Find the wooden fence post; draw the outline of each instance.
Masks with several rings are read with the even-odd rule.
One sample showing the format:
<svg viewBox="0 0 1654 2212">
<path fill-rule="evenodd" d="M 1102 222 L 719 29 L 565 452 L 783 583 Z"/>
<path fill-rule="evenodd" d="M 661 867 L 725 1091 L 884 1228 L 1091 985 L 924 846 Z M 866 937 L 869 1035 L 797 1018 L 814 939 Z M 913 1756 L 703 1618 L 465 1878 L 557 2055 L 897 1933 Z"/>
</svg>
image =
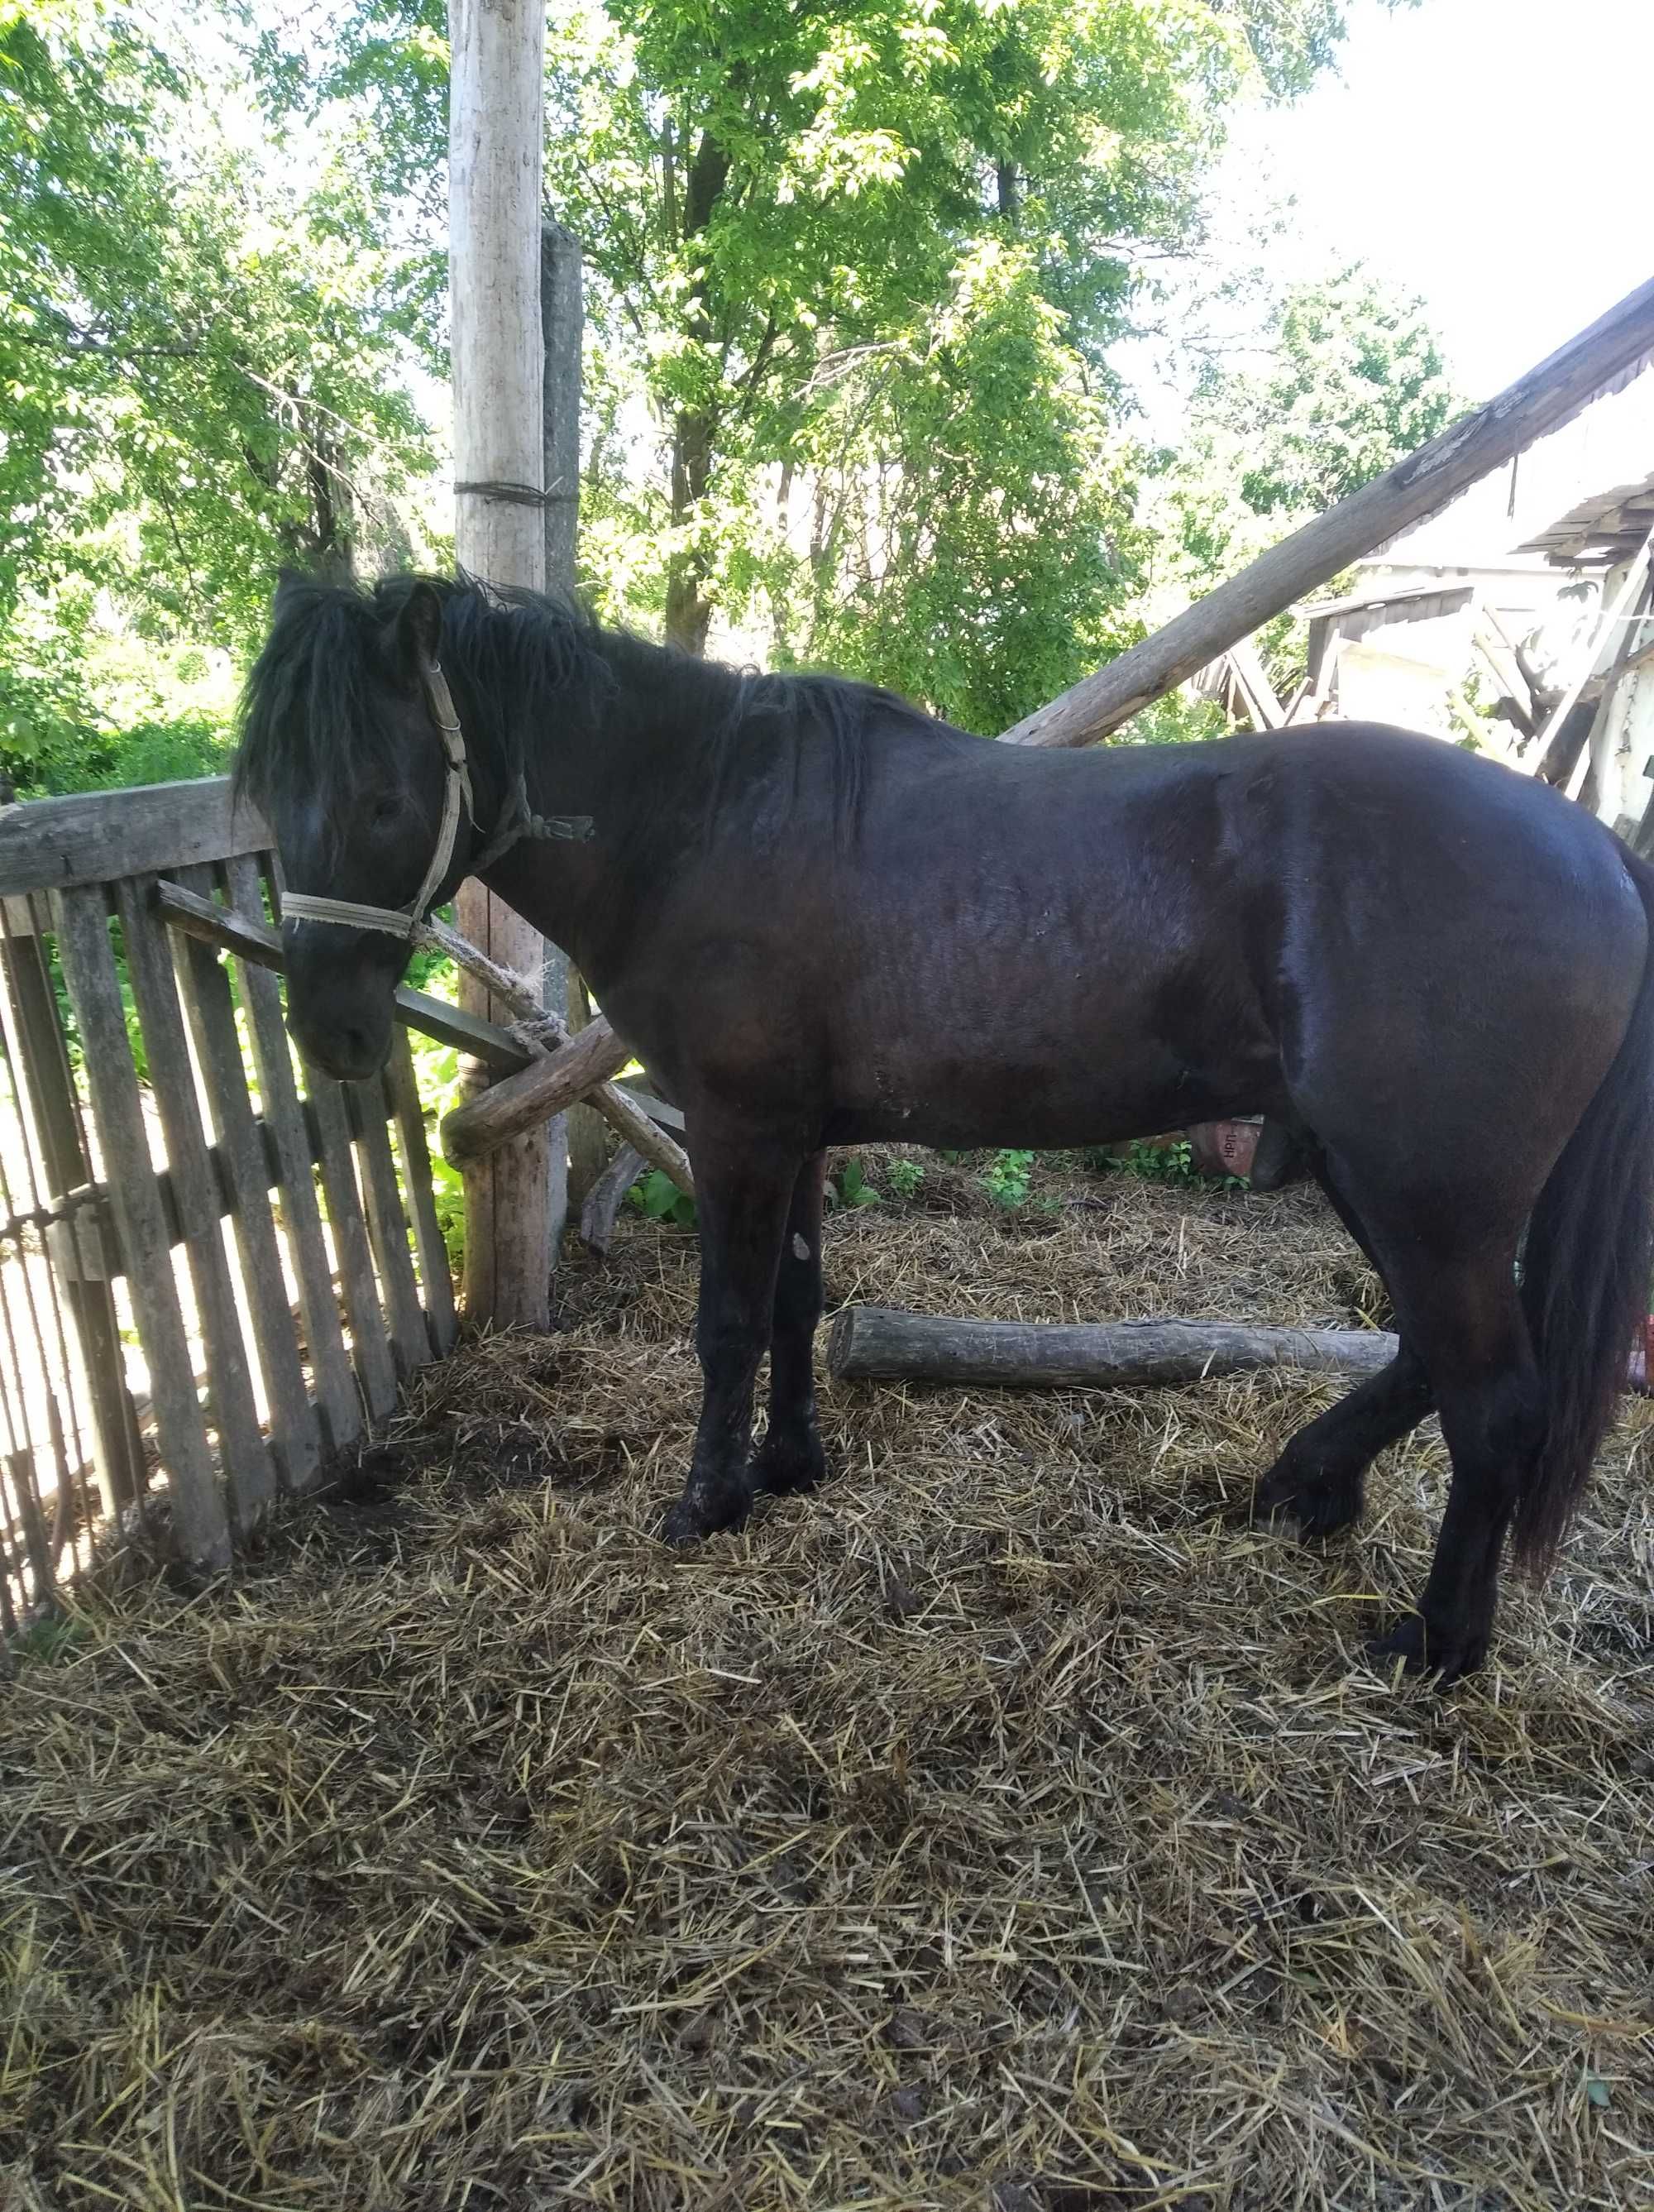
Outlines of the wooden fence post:
<svg viewBox="0 0 1654 2212">
<path fill-rule="evenodd" d="M 543 352 L 542 427 L 545 493 L 543 533 L 546 588 L 572 598 L 576 586 L 584 312 L 582 256 L 579 240 L 548 216 L 542 222 L 540 275 Z M 559 1249 L 571 1203 L 579 1204 L 589 1179 L 578 1171 L 595 1146 L 600 1164 L 607 1146 L 602 1119 L 589 1107 L 575 1107 L 549 1123 L 553 1253 Z M 578 984 L 565 951 L 548 941 L 544 967 L 546 1005 L 566 1023 L 573 1017 Z"/>
<path fill-rule="evenodd" d="M 450 284 L 455 419 L 456 550 L 460 567 L 485 580 L 542 589 L 545 578 L 539 228 L 542 171 L 544 9 L 531 0 L 450 0 Z M 544 1129 L 535 1129 L 469 1170 L 465 1177 L 467 1312 L 473 1323 L 546 1327 L 553 1249 L 549 1151 Z M 506 968 L 538 975 L 543 944 L 532 927 L 475 883 L 463 886 L 457 906 L 460 931 Z M 488 994 L 464 978 L 461 1006 L 490 1017 Z"/>
</svg>

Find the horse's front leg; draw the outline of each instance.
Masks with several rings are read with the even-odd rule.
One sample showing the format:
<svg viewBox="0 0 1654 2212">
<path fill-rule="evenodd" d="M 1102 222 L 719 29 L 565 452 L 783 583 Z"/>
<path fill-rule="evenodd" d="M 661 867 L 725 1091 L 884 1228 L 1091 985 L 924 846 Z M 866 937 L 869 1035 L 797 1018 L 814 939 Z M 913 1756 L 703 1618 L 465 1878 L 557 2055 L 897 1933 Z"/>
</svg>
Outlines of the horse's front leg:
<svg viewBox="0 0 1654 2212">
<path fill-rule="evenodd" d="M 666 1516 L 663 1533 L 669 1541 L 684 1543 L 741 1522 L 749 1510 L 755 1486 L 750 1460 L 753 1392 L 758 1366 L 770 1340 L 783 1240 L 801 1156 L 746 1128 L 708 1128 L 698 1126 L 693 1147 L 701 1254 L 697 1348 L 703 1372 L 703 1398 L 692 1461 L 682 1495 Z"/>
<path fill-rule="evenodd" d="M 821 1243 L 826 1154 L 818 1151 L 807 1160 L 797 1176 L 783 1239 L 776 1284 L 770 1352 L 770 1396 L 767 1430 L 752 1462 L 755 1487 L 771 1492 L 798 1492 L 814 1487 L 825 1474 L 825 1455 L 819 1431 L 815 1390 L 814 1340 L 823 1308 Z"/>
</svg>

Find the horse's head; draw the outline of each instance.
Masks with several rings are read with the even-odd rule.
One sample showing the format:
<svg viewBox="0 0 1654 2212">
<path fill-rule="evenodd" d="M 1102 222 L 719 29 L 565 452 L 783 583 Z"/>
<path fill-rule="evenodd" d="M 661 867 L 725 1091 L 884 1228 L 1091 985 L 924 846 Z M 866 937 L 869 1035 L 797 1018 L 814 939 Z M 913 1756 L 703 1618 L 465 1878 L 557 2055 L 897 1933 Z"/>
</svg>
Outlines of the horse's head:
<svg viewBox="0 0 1654 2212">
<path fill-rule="evenodd" d="M 244 696 L 237 785 L 263 811 L 271 828 L 287 884 L 283 932 L 289 1028 L 306 1060 L 342 1080 L 369 1078 L 385 1066 L 391 1042 L 394 994 L 407 963 L 414 927 L 459 884 L 474 839 L 463 744 L 439 665 L 443 598 L 427 580 L 401 580 L 369 595 L 350 587 L 284 576 L 276 595 L 270 631 Z"/>
</svg>

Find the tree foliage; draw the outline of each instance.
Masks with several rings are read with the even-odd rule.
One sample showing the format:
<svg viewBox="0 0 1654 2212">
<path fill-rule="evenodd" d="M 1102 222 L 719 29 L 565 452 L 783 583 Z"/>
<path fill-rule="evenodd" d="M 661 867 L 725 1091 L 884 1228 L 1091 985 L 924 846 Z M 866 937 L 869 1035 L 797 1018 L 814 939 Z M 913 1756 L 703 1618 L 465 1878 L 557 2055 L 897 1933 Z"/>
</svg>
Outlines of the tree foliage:
<svg viewBox="0 0 1654 2212">
<path fill-rule="evenodd" d="M 1165 599 L 1187 601 L 1439 434 L 1467 404 L 1450 378 L 1422 301 L 1400 294 L 1358 263 L 1325 278 L 1289 288 L 1269 316 L 1257 356 L 1239 368 L 1207 369 L 1197 391 L 1187 441 L 1179 452 L 1160 456 L 1157 502 L 1148 525 L 1155 546 L 1154 566 Z M 1302 621 L 1285 613 L 1266 626 L 1260 641 L 1277 687 L 1291 690 L 1301 674 L 1307 632 Z"/>
<path fill-rule="evenodd" d="M 553 207 L 585 244 L 592 292 L 587 550 L 599 592 L 700 650 L 715 615 L 778 639 L 785 653 L 869 669 L 966 720 L 1023 709 L 1100 638 L 1131 576 L 1118 393 L 1107 356 L 1130 324 L 1144 253 L 1178 253 L 1199 234 L 1201 192 L 1230 104 L 1245 90 L 1300 91 L 1329 60 L 1343 22 L 1339 0 L 871 0 L 810 9 L 778 0 L 585 0 L 554 17 L 548 46 L 547 184 Z M 371 0 L 331 15 L 307 74 L 264 46 L 270 95 L 285 112 L 345 98 L 373 117 L 358 145 L 367 189 L 400 204 L 441 169 L 445 94 L 440 0 Z M 441 326 L 433 284 L 426 335 L 437 359 Z"/>
<path fill-rule="evenodd" d="M 214 128 L 212 87 L 117 15 L 77 5 L 0 6 L 0 748 L 27 780 L 33 763 L 97 743 L 108 721 L 85 681 L 89 635 L 116 622 L 157 651 L 179 642 L 244 650 L 256 635 L 279 562 L 342 562 L 375 493 L 425 465 L 425 433 L 394 373 L 393 337 L 374 305 L 375 253 L 271 187 L 257 161 Z"/>
<path fill-rule="evenodd" d="M 548 197 L 585 246 L 590 308 L 582 559 L 598 605 L 700 648 L 716 621 L 723 646 L 866 673 L 981 730 L 1010 722 L 1138 632 L 1156 525 L 1142 515 L 1130 401 L 1112 366 L 1154 258 L 1184 255 L 1201 239 L 1203 195 L 1234 101 L 1300 93 L 1330 64 L 1343 29 L 1344 0 L 571 0 L 548 29 Z M 39 782 L 119 771 L 118 726 L 142 731 L 144 762 L 199 760 L 233 662 L 257 634 L 276 566 L 393 556 L 433 442 L 408 397 L 411 366 L 445 376 L 447 27 L 445 0 L 334 0 L 270 15 L 233 0 L 174 0 L 166 37 L 93 0 L 0 0 L 0 755 Z M 1399 325 L 1330 378 L 1324 363 L 1366 313 L 1336 288 L 1280 328 L 1275 381 L 1208 393 L 1208 434 L 1249 450 L 1252 475 L 1207 484 L 1213 564 L 1236 509 L 1248 528 L 1321 493 L 1335 459 L 1354 471 L 1431 404 L 1430 365 Z M 1189 563 L 1203 526 L 1191 491 L 1176 526 Z"/>
<path fill-rule="evenodd" d="M 1312 513 L 1334 504 L 1445 428 L 1464 403 L 1456 393 L 1422 300 L 1401 295 L 1357 264 L 1324 282 L 1296 288 L 1287 295 L 1272 321 L 1272 357 L 1262 374 L 1240 376 L 1213 394 L 1214 411 L 1252 457 L 1241 479 L 1241 495 L 1253 512 L 1263 515 Z"/>
</svg>

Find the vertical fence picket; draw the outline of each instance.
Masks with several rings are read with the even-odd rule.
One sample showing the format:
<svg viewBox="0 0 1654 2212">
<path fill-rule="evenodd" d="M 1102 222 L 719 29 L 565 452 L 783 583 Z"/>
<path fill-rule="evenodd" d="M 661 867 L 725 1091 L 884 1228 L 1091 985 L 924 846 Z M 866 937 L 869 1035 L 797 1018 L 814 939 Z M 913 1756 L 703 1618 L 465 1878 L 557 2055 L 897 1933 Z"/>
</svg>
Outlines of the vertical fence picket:
<svg viewBox="0 0 1654 2212">
<path fill-rule="evenodd" d="M 27 934 L 0 919 L 0 963 L 5 973 L 6 1044 L 21 1106 L 25 1100 L 34 1123 L 45 1195 L 56 1202 L 91 1183 L 94 1176 L 62 1034 L 50 970 L 30 901 Z M 87 1265 L 95 1237 L 80 1238 L 73 1215 L 63 1224 L 62 1258 L 51 1255 L 87 1380 L 99 1468 L 109 1510 L 118 1512 L 139 1499 L 144 1485 L 143 1443 L 126 1380 L 113 1293 L 100 1267 Z"/>
<path fill-rule="evenodd" d="M 403 1380 L 430 1357 L 430 1340 L 420 1297 L 387 1125 L 390 1102 L 383 1077 L 348 1086 L 348 1102 L 356 1127 L 369 1232 L 384 1291 L 396 1364 Z"/>
<path fill-rule="evenodd" d="M 373 1418 L 379 1419 L 394 1408 L 398 1384 L 376 1284 L 370 1246 L 356 1179 L 349 1118 L 341 1084 L 312 1073 L 309 1083 L 309 1100 L 317 1141 L 323 1187 L 351 1330 L 358 1378 Z"/>
<path fill-rule="evenodd" d="M 229 1528 L 201 1414 L 159 1188 L 150 1160 L 142 1099 L 128 1038 L 117 969 L 108 933 L 108 907 L 101 887 L 66 890 L 58 897 L 58 945 L 80 1030 L 88 1081 L 126 1272 L 144 1324 L 144 1344 L 163 1461 L 169 1474 L 174 1527 L 180 1556 L 199 1569 L 217 1569 L 229 1564 Z"/>
<path fill-rule="evenodd" d="M 296 1088 L 276 977 L 269 969 L 239 961 L 235 963 L 236 983 L 248 1020 L 263 1113 L 277 1173 L 281 1209 L 294 1259 L 314 1388 L 330 1450 L 340 1451 L 360 1437 L 363 1425 L 362 1403 L 346 1352 L 315 1188 L 311 1135 Z M 230 904 L 250 921 L 263 921 L 264 881 L 257 859 L 248 854 L 230 860 L 223 872 Z"/>
<path fill-rule="evenodd" d="M 406 1030 L 397 1026 L 387 1079 L 402 1154 L 403 1186 L 412 1220 L 431 1346 L 439 1358 L 446 1355 L 457 1340 L 457 1324 L 449 1257 L 433 1199 L 430 1164 L 422 1111 Z"/>
<path fill-rule="evenodd" d="M 211 1413 L 238 1528 L 250 1532 L 264 1518 L 275 1494 L 275 1469 L 259 1424 L 249 1358 L 221 1227 L 220 1193 L 199 1108 L 165 926 L 153 910 L 153 878 L 127 878 L 115 886 L 131 990 L 145 1041 L 150 1085 L 157 1105 L 206 1356 Z"/>
<path fill-rule="evenodd" d="M 358 1378 L 372 1418 L 379 1419 L 394 1408 L 397 1387 L 396 1370 L 386 1335 L 356 1177 L 350 1123 L 341 1084 L 309 1071 L 307 1088 L 325 1200 L 352 1335 Z M 269 884 L 273 907 L 279 919 L 281 881 L 279 863 L 270 856 Z"/>
<path fill-rule="evenodd" d="M 223 1172 L 233 1200 L 233 1220 L 254 1336 L 270 1407 L 271 1442 L 286 1488 L 297 1492 L 314 1484 L 321 1460 L 319 1425 L 306 1390 L 269 1193 L 270 1165 L 255 1123 L 228 981 L 216 953 L 196 939 L 174 934 L 172 948 L 185 1006 L 206 1084 Z M 211 896 L 211 872 L 203 866 L 181 872 L 179 880 L 204 896 Z"/>
</svg>

